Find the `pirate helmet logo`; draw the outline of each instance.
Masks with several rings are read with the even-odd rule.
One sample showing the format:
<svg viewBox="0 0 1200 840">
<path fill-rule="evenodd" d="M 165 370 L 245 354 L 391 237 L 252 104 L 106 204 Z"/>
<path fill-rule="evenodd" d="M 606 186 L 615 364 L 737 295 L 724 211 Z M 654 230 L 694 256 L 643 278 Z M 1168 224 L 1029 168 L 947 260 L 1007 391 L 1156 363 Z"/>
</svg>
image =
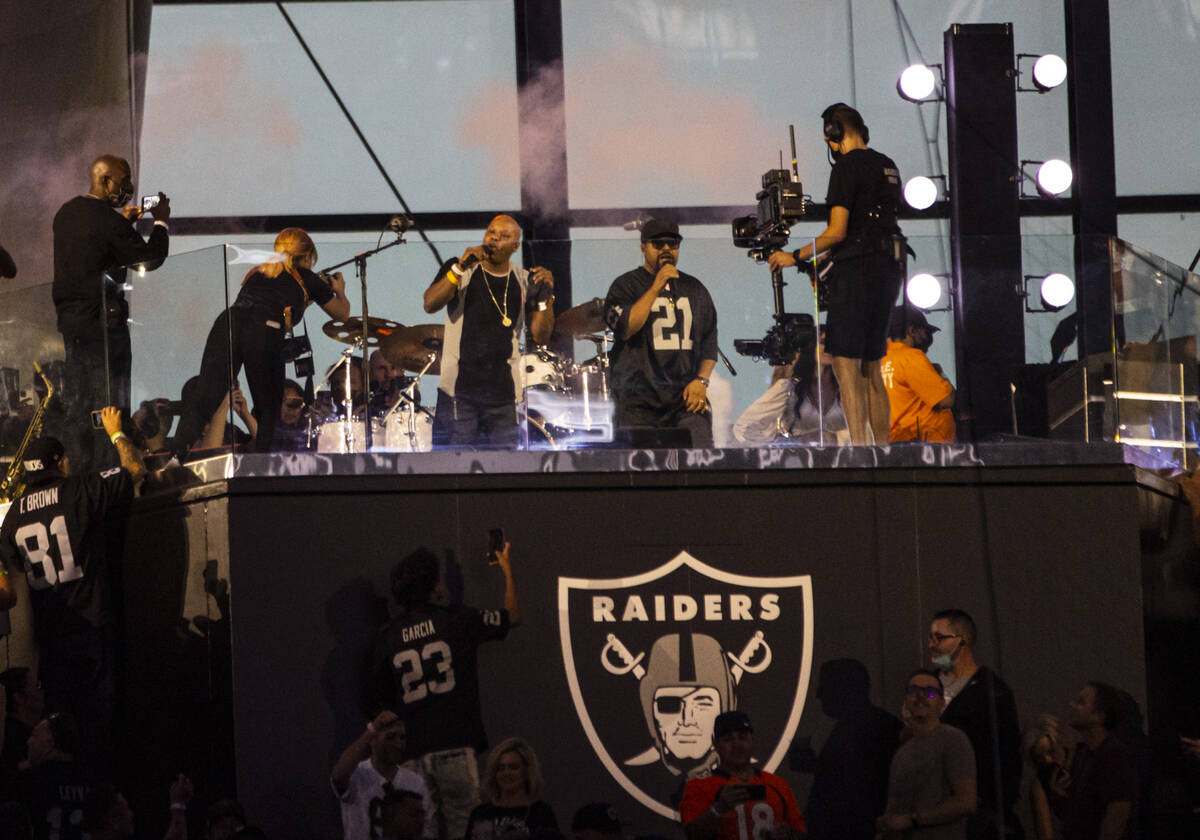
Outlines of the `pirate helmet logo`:
<svg viewBox="0 0 1200 840">
<path fill-rule="evenodd" d="M 667 564 L 637 577 L 611 580 L 559 579 L 560 632 L 569 685 L 580 720 L 599 758 L 616 780 L 638 801 L 664 816 L 675 818 L 674 806 L 685 779 L 710 772 L 716 764 L 711 730 L 717 714 L 743 706 L 753 707 L 765 747 L 768 732 L 780 735 L 763 767 L 769 771 L 778 766 L 795 731 L 806 695 L 812 655 L 812 606 L 810 576 L 763 578 L 721 572 L 682 552 Z M 776 654 L 768 638 L 789 639 Z M 644 730 L 637 723 L 636 710 L 640 710 Z"/>
</svg>

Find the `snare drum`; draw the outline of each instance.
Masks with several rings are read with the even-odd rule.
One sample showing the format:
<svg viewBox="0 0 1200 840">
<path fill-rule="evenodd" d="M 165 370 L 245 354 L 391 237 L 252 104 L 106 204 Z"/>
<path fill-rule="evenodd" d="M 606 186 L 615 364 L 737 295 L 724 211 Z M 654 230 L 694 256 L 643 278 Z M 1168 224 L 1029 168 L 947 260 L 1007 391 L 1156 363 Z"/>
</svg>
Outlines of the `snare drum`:
<svg viewBox="0 0 1200 840">
<path fill-rule="evenodd" d="M 322 424 L 317 433 L 317 452 L 322 453 L 346 454 L 351 453 L 362 453 L 366 451 L 366 430 L 364 421 L 331 420 Z"/>
<path fill-rule="evenodd" d="M 523 387 L 543 390 L 562 391 L 566 388 L 564 375 L 565 361 L 561 356 L 543 347 L 538 347 L 533 351 L 522 355 L 520 361 L 522 374 L 524 379 Z"/>
<path fill-rule="evenodd" d="M 413 410 L 409 405 L 393 412 L 381 429 L 378 420 L 374 426 L 374 451 L 403 452 L 432 452 L 433 416 L 422 409 Z"/>
</svg>

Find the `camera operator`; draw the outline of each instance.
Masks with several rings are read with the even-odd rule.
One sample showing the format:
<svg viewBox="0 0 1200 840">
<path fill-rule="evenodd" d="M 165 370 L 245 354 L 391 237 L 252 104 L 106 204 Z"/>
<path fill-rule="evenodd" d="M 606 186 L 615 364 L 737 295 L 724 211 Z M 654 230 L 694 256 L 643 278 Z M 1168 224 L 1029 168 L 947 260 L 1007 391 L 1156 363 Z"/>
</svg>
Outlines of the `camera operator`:
<svg viewBox="0 0 1200 840">
<path fill-rule="evenodd" d="M 131 345 L 128 324 L 129 308 L 123 293 L 125 266 L 141 263 L 150 271 L 160 266 L 167 256 L 170 242 L 167 227 L 171 211 L 169 199 L 160 193 L 158 203 L 150 211 L 155 224 L 148 240 L 144 240 L 131 224 L 142 216 L 142 207 L 126 204 L 134 195 L 129 162 L 112 154 L 98 157 L 90 168 L 90 191 L 64 203 L 53 219 L 54 273 L 52 296 L 65 349 L 64 392 L 71 396 L 66 410 L 64 443 L 78 471 L 114 465 L 112 453 L 90 421 L 91 411 L 112 403 L 128 417 L 130 409 Z"/>
<path fill-rule="evenodd" d="M 317 248 L 307 233 L 300 228 L 286 228 L 276 236 L 273 250 L 280 256 L 250 270 L 232 306 L 217 317 L 206 340 L 197 387 L 186 399 L 176 436 L 176 454 L 181 455 L 200 438 L 203 429 L 231 389 L 230 376 L 236 377 L 244 364 L 257 424 L 253 451 L 269 452 L 283 397 L 285 377 L 283 348 L 285 335 L 302 316 L 310 302 L 315 302 L 332 318 L 344 320 L 350 315 L 350 304 L 345 295 L 345 283 L 340 273 L 333 274 L 327 281 L 311 271 L 317 260 Z"/>
<path fill-rule="evenodd" d="M 817 256 L 829 250 L 833 265 L 824 281 L 829 284 L 827 351 L 833 356 L 833 370 L 837 379 L 852 444 L 871 444 L 870 430 L 876 445 L 889 443 L 890 407 L 881 372 L 889 317 L 904 277 L 906 246 L 897 223 L 900 182 L 897 166 L 888 156 L 868 148 L 869 131 L 858 111 L 838 102 L 823 111 L 824 139 L 832 153 L 833 164 L 826 201 L 830 208 L 828 226 L 815 240 Z M 773 271 L 813 260 L 813 242 L 790 253 L 779 251 L 770 254 L 769 263 Z"/>
</svg>

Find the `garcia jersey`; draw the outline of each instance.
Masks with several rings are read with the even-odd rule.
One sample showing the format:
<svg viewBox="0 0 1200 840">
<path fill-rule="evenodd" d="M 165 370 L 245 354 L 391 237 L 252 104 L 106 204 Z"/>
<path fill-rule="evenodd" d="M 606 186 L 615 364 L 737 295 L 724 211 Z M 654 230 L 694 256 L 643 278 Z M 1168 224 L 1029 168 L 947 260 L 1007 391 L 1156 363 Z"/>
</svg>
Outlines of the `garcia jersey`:
<svg viewBox="0 0 1200 840">
<path fill-rule="evenodd" d="M 0 529 L 0 562 L 14 570 L 23 570 L 28 583 L 34 619 L 35 639 L 41 641 L 108 624 L 112 614 L 111 572 L 107 559 L 120 551 L 121 529 L 117 522 L 127 510 L 133 496 L 134 485 L 130 474 L 120 467 L 102 473 L 65 477 L 54 475 L 32 483 L 13 503 Z"/>
<path fill-rule="evenodd" d="M 764 785 L 765 799 L 744 802 L 721 817 L 717 836 L 718 840 L 767 840 L 770 832 L 778 826 L 787 825 L 802 832 L 806 832 L 806 826 L 795 799 L 786 782 L 782 778 L 767 772 L 755 773 L 748 782 L 734 781 L 718 769 L 708 776 L 692 779 L 687 782 L 680 805 L 680 820 L 684 826 L 708 812 L 713 806 L 721 789 L 728 784 Z"/>
<path fill-rule="evenodd" d="M 709 292 L 698 279 L 682 272 L 670 284 L 675 293 L 674 299 L 662 293 L 655 299 L 645 323 L 639 331 L 627 338 L 623 338 L 628 325 L 629 309 L 653 284 L 654 276 L 642 266 L 616 278 L 609 289 L 604 306 L 605 322 L 617 337 L 611 354 L 613 387 L 619 401 L 654 408 L 675 408 L 681 403 L 683 390 L 699 373 L 701 361 L 717 359 L 717 314 Z"/>
<path fill-rule="evenodd" d="M 372 671 L 379 699 L 406 723 L 408 753 L 414 756 L 461 747 L 470 747 L 481 753 L 487 748 L 480 707 L 476 649 L 484 642 L 506 638 L 509 627 L 508 610 L 481 610 L 460 605 L 446 606 L 423 604 L 412 608 L 392 619 L 381 631 L 376 643 Z"/>
</svg>

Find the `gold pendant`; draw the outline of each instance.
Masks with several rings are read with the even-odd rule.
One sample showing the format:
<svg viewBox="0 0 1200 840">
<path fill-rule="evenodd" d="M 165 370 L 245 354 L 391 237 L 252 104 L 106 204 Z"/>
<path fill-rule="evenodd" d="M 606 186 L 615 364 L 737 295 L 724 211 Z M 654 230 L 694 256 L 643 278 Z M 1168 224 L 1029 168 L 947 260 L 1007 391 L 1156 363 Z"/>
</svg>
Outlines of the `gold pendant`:
<svg viewBox="0 0 1200 840">
<path fill-rule="evenodd" d="M 512 326 L 512 321 L 509 317 L 505 316 L 502 319 L 502 324 L 504 327 L 508 327 Z"/>
</svg>

